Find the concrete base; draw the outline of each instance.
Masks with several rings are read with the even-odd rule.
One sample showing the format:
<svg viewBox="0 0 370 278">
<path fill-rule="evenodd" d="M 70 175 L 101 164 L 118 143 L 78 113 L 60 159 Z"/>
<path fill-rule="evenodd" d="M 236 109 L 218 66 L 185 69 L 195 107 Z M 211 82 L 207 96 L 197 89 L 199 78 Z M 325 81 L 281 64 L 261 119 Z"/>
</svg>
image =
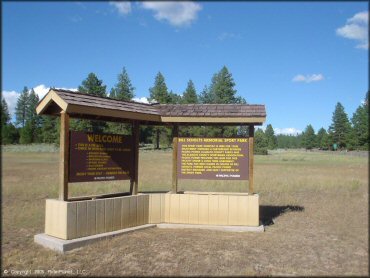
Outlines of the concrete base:
<svg viewBox="0 0 370 278">
<path fill-rule="evenodd" d="M 163 223 L 159 224 L 148 224 L 120 230 L 116 231 L 99 234 L 68 240 L 61 239 L 45 234 L 38 234 L 34 236 L 35 243 L 42 245 L 42 246 L 62 253 L 74 249 L 79 248 L 96 241 L 113 237 L 119 235 L 131 232 L 144 229 L 157 227 L 161 228 L 184 229 L 182 228 L 200 229 L 213 230 L 231 232 L 264 232 L 264 227 L 265 226 L 261 225 L 257 227 L 247 226 L 228 226 L 206 225 L 178 224 L 172 224 Z"/>
<path fill-rule="evenodd" d="M 215 230 L 219 231 L 236 232 L 264 232 L 264 226 L 262 225 L 256 227 L 250 226 L 239 226 L 209 225 L 204 225 L 184 224 L 176 224 L 163 223 L 155 225 L 159 228 L 163 228 L 182 229 L 187 228 L 196 229 L 200 229 Z"/>
<path fill-rule="evenodd" d="M 34 241 L 39 244 L 45 247 L 56 251 L 63 252 L 69 251 L 83 246 L 91 243 L 97 241 L 108 238 L 127 233 L 139 230 L 156 227 L 156 224 L 148 224 L 110 232 L 83 237 L 75 239 L 67 240 L 61 239 L 51 236 L 44 234 L 38 234 L 34 236 Z"/>
</svg>

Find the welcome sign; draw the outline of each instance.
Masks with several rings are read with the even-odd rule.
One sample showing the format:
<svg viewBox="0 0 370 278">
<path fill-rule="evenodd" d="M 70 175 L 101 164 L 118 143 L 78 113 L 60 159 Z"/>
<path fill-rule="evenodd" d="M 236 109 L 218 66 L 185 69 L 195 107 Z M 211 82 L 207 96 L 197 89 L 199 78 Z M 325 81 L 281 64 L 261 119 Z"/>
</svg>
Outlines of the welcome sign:
<svg viewBox="0 0 370 278">
<path fill-rule="evenodd" d="M 69 182 L 107 181 L 112 180 L 121 180 L 130 179 L 130 176 L 133 171 L 133 140 L 131 136 L 116 134 L 88 133 L 82 132 L 70 131 L 70 145 Z"/>
</svg>

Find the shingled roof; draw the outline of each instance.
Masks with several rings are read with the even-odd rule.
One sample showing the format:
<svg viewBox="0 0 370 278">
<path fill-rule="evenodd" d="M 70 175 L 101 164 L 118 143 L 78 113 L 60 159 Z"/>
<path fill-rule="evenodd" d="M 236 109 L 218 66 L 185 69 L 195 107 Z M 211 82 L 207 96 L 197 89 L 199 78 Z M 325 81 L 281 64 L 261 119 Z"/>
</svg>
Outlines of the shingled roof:
<svg viewBox="0 0 370 278">
<path fill-rule="evenodd" d="M 163 105 L 157 105 L 159 109 L 161 116 L 170 117 L 266 117 L 265 106 L 263 105 L 236 104 L 167 104 Z"/>
<path fill-rule="evenodd" d="M 239 104 L 148 104 L 130 101 L 122 101 L 106 97 L 100 97 L 88 94 L 60 89 L 49 89 L 48 94 L 40 101 L 36 110 L 38 114 L 55 115 L 59 115 L 60 111 L 65 111 L 73 117 L 92 118 L 110 120 L 139 120 L 149 122 L 172 123 L 176 122 L 181 123 L 205 123 L 209 122 L 218 123 L 246 123 L 261 124 L 265 121 L 266 113 L 264 105 Z"/>
</svg>

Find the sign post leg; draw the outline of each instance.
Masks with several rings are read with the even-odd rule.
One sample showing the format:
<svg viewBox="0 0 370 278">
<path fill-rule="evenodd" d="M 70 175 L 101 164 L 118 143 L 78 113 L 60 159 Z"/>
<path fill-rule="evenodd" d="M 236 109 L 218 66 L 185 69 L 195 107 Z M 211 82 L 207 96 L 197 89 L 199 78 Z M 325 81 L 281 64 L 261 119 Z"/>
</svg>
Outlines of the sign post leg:
<svg viewBox="0 0 370 278">
<path fill-rule="evenodd" d="M 172 167 L 173 165 L 172 172 L 172 193 L 177 193 L 178 180 L 177 177 L 177 157 L 178 139 L 178 124 L 175 124 L 173 127 L 173 154 Z"/>
<path fill-rule="evenodd" d="M 139 123 L 135 120 L 132 125 L 133 146 L 133 150 L 134 158 L 133 156 L 134 166 L 133 173 L 131 174 L 130 185 L 130 191 L 132 195 L 137 195 L 138 193 L 138 173 L 139 153 Z"/>
<path fill-rule="evenodd" d="M 63 110 L 60 117 L 60 146 L 59 169 L 59 200 L 68 201 L 68 175 L 69 167 L 68 169 L 69 161 L 69 115 Z"/>
<path fill-rule="evenodd" d="M 254 192 L 254 186 L 253 173 L 254 155 L 254 127 L 253 125 L 249 125 L 248 127 L 249 133 L 249 140 L 248 138 L 249 146 L 249 194 L 251 194 L 251 196 Z"/>
</svg>

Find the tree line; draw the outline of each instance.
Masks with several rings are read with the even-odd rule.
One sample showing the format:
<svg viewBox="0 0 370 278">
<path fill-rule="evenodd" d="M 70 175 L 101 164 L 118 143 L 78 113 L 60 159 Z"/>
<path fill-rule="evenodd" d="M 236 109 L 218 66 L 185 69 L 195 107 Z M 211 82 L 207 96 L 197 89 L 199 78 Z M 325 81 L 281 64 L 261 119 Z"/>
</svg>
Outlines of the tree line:
<svg viewBox="0 0 370 278">
<path fill-rule="evenodd" d="M 257 153 L 266 154 L 268 149 L 270 150 L 280 148 L 287 149 L 304 148 L 308 150 L 314 149 L 329 150 L 369 150 L 369 113 L 368 100 L 369 92 L 367 92 L 364 101 L 355 111 L 350 120 L 343 106 L 339 101 L 336 105 L 332 117 L 332 122 L 327 130 L 322 127 L 316 132 L 311 124 L 308 125 L 302 133 L 294 135 L 282 135 L 284 134 L 275 135 L 271 125 L 267 125 L 266 130 L 258 129 L 255 134 L 256 148 Z"/>
<path fill-rule="evenodd" d="M 327 130 L 321 127 L 316 134 L 310 123 L 301 134 L 291 135 L 275 135 L 272 125 L 268 124 L 265 130 L 257 129 L 255 133 L 255 152 L 259 154 L 267 154 L 267 150 L 279 148 L 301 148 L 310 149 L 317 148 L 325 150 L 342 149 L 354 150 L 352 149 L 368 150 L 369 135 L 368 128 L 368 91 L 364 102 L 357 109 L 350 120 L 342 104 L 338 102 L 332 115 L 332 123 Z M 39 97 L 34 90 L 25 87 L 18 98 L 15 113 L 15 123 L 12 123 L 7 104 L 4 98 L 1 99 L 1 118 L 2 144 L 59 143 L 59 121 L 57 117 L 36 115 L 36 107 L 39 101 Z M 225 65 L 220 70 L 213 75 L 209 85 L 204 86 L 203 90 L 198 93 L 192 80 L 188 81 L 187 86 L 181 94 L 168 89 L 165 78 L 161 72 L 156 73 L 153 86 L 149 88 L 149 101 L 165 104 L 247 104 L 246 100 L 236 94 L 234 78 Z M 132 100 L 135 96 L 135 90 L 127 71 L 124 67 L 117 77 L 117 82 L 108 93 L 107 87 L 104 83 L 95 73 L 90 73 L 81 83 L 77 90 L 83 93 L 126 101 Z M 180 136 L 205 136 L 209 137 L 222 136 L 245 136 L 249 133 L 246 126 L 233 127 L 227 126 L 184 126 L 179 129 Z M 126 134 L 131 134 L 131 128 L 129 124 L 80 119 L 71 119 L 70 130 Z M 172 141 L 172 129 L 164 126 L 140 126 L 140 143 L 153 143 L 156 149 L 162 146 L 170 146 Z"/>
</svg>

